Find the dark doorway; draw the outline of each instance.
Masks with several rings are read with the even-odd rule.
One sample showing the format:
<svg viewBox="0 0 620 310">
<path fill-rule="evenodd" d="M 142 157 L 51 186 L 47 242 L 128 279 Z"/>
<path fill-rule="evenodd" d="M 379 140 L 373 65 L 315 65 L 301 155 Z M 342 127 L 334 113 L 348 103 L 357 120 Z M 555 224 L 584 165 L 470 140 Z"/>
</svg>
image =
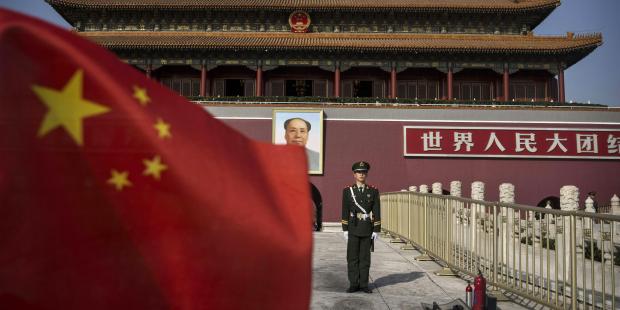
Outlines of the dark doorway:
<svg viewBox="0 0 620 310">
<path fill-rule="evenodd" d="M 373 81 L 355 80 L 353 84 L 353 96 L 356 97 L 373 97 Z"/>
<path fill-rule="evenodd" d="M 312 80 L 286 80 L 286 96 L 297 97 L 312 96 L 313 92 L 312 91 Z"/>
<path fill-rule="evenodd" d="M 244 86 L 245 82 L 244 80 L 232 79 L 226 79 L 225 82 L 225 96 L 244 96 Z"/>
<path fill-rule="evenodd" d="M 548 196 L 541 200 L 537 205 L 537 207 L 542 208 L 546 208 L 547 204 L 551 205 L 552 209 L 560 210 L 560 201 L 559 197 L 555 196 Z M 541 214 L 537 212 L 535 215 L 535 219 L 538 219 L 537 220 L 541 218 Z M 546 218 L 544 214 L 542 214 L 542 218 Z"/>
</svg>

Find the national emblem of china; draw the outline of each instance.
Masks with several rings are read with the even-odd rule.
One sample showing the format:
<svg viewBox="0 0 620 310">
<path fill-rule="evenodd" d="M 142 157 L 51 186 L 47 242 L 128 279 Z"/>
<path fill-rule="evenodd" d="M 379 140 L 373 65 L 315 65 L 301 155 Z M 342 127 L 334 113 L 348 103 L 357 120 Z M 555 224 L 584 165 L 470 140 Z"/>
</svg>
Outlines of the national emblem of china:
<svg viewBox="0 0 620 310">
<path fill-rule="evenodd" d="M 311 20 L 309 14 L 303 11 L 294 11 L 289 17 L 289 24 L 291 27 L 291 31 L 295 33 L 304 33 L 308 32 L 309 26 L 311 22 Z"/>
</svg>

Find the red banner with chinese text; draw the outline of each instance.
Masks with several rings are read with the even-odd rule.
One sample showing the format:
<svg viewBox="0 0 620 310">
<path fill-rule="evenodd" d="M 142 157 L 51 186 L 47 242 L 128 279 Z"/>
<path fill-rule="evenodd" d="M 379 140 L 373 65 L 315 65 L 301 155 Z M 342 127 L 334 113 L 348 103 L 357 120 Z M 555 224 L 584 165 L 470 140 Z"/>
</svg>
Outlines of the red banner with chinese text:
<svg viewBox="0 0 620 310">
<path fill-rule="evenodd" d="M 248 139 L 212 117 L 201 107 L 182 98 L 119 60 L 112 53 L 70 32 L 20 14 L 0 9 L 0 309 L 307 309 L 310 301 L 312 235 L 310 197 L 305 156 L 302 148 L 259 143 Z"/>
<path fill-rule="evenodd" d="M 472 157 L 525 158 L 620 159 L 620 130 L 610 129 L 567 129 L 487 127 L 414 126 L 404 126 L 404 156 L 439 157 Z"/>
</svg>

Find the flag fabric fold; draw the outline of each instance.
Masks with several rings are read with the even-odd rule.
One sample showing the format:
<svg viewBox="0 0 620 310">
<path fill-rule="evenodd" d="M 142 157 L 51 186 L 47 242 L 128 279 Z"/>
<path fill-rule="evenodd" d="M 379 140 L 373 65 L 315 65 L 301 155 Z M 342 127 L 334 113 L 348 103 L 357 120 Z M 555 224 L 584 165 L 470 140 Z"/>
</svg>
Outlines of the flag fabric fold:
<svg viewBox="0 0 620 310">
<path fill-rule="evenodd" d="M 20 14 L 0 9 L 0 308 L 33 309 L 308 309 L 311 290 L 311 207 L 304 151 L 300 148 L 277 146 L 251 141 L 212 117 L 201 107 L 178 96 L 117 59 L 112 53 L 68 31 Z"/>
</svg>

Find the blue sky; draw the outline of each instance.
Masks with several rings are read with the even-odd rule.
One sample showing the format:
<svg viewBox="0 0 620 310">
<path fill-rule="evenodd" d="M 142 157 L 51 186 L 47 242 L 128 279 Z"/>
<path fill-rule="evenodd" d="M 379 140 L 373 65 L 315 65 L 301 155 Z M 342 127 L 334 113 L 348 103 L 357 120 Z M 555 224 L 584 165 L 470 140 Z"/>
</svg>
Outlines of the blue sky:
<svg viewBox="0 0 620 310">
<path fill-rule="evenodd" d="M 618 14 L 620 10 L 620 0 L 564 0 L 561 5 L 543 22 L 533 31 L 538 35 L 564 35 L 568 32 L 581 33 L 599 32 L 603 34 L 603 45 L 581 61 L 571 67 L 565 72 L 566 86 L 566 99 L 570 101 L 599 103 L 614 106 L 620 106 L 620 59 L 616 55 L 620 50 L 620 18 Z M 39 17 L 67 28 L 69 26 L 44 0 L 0 0 L 0 7 L 6 7 Z"/>
</svg>

